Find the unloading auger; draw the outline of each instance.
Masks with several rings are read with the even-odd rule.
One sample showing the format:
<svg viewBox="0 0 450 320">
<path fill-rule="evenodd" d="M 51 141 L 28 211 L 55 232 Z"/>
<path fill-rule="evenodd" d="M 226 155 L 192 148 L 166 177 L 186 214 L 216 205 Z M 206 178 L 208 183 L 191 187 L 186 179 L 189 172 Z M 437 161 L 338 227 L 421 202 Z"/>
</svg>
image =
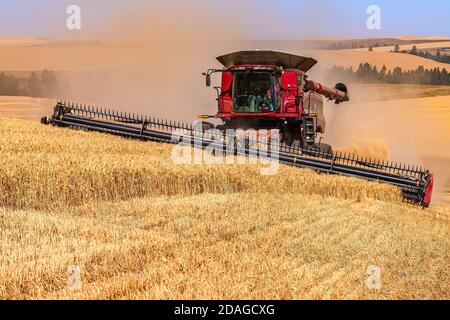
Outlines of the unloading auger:
<svg viewBox="0 0 450 320">
<path fill-rule="evenodd" d="M 65 102 L 58 102 L 54 108 L 53 114 L 42 118 L 41 122 L 48 125 L 106 133 L 131 138 L 175 144 L 186 140 L 194 147 L 205 148 L 212 145 L 216 148 L 220 148 L 225 152 L 230 150 L 230 144 L 235 155 L 257 156 L 264 156 L 273 159 L 275 154 L 281 163 L 301 168 L 308 168 L 319 172 L 349 176 L 390 184 L 400 188 L 405 199 L 413 203 L 427 208 L 430 204 L 433 186 L 433 176 L 429 171 L 419 167 L 384 161 L 369 159 L 353 155 L 315 148 L 302 147 L 298 144 L 290 146 L 284 143 L 279 144 L 277 149 L 268 147 L 263 155 L 255 148 L 248 143 L 238 148 L 233 137 L 225 135 L 220 139 L 212 139 L 205 135 L 202 126 L 164 120 L 122 112 Z"/>
</svg>

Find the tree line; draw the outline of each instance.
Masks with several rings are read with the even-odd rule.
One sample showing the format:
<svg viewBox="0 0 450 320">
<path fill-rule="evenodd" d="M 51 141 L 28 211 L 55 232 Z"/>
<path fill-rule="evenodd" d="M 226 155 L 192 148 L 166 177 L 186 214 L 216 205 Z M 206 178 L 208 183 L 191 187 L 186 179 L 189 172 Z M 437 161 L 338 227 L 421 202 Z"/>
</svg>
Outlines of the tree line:
<svg viewBox="0 0 450 320">
<path fill-rule="evenodd" d="M 450 85 L 450 73 L 445 69 L 433 68 L 435 69 L 426 69 L 422 66 L 420 66 L 415 70 L 403 70 L 399 67 L 397 67 L 391 71 L 384 66 L 380 70 L 375 66 L 373 66 L 368 63 L 364 63 L 359 65 L 358 69 L 355 72 L 352 67 L 348 68 L 337 66 L 331 67 L 331 74 L 340 78 L 347 79 L 348 81 L 369 82 L 376 82 L 398 84 L 413 84 L 436 85 Z"/>
<path fill-rule="evenodd" d="M 436 54 L 433 54 L 427 51 L 418 51 L 416 46 L 413 46 L 412 50 L 408 52 L 405 53 L 407 53 L 421 57 L 428 59 L 430 59 L 438 62 L 450 64 L 450 55 L 442 54 L 440 49 L 437 49 Z"/>
<path fill-rule="evenodd" d="M 442 54 L 441 49 L 438 48 L 436 51 L 436 55 L 428 51 L 419 51 L 415 45 L 413 46 L 411 50 L 400 50 L 400 46 L 397 44 L 391 52 L 409 54 L 418 56 L 423 58 L 428 59 L 439 62 L 444 63 L 450 64 L 450 54 Z M 372 52 L 375 46 L 370 46 L 369 48 L 369 52 Z M 450 51 L 450 48 L 442 48 L 442 50 Z"/>
<path fill-rule="evenodd" d="M 0 73 L 0 96 L 20 96 L 41 97 L 52 98 L 58 96 L 60 85 L 54 71 L 44 70 L 41 72 L 31 72 L 29 76 L 21 77 L 10 75 L 4 72 Z"/>
</svg>

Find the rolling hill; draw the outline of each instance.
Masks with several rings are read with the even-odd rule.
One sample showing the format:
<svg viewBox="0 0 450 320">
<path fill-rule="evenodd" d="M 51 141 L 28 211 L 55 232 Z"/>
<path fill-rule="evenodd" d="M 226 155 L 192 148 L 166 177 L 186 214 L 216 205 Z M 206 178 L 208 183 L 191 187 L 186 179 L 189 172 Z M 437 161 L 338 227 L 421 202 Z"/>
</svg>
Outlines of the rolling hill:
<svg viewBox="0 0 450 320">
<path fill-rule="evenodd" d="M 24 71 L 49 69 L 57 71 L 69 71 L 73 72 L 129 68 L 133 68 L 140 65 L 148 65 L 151 60 L 161 58 L 156 52 L 154 44 L 131 44 L 125 41 L 117 40 L 108 42 L 86 41 L 69 41 L 63 42 L 26 39 L 8 39 L 0 42 L 0 71 Z M 385 64 L 389 70 L 398 66 L 404 69 L 415 69 L 421 65 L 428 69 L 437 67 L 450 69 L 449 65 L 414 56 L 390 52 L 395 48 L 391 46 L 374 48 L 374 52 L 368 52 L 367 48 L 336 50 L 319 50 L 315 49 L 301 50 L 294 46 L 288 46 L 284 49 L 275 43 L 270 42 L 226 45 L 215 53 L 211 52 L 209 58 L 210 64 L 214 63 L 214 54 L 218 55 L 228 51 L 238 50 L 244 47 L 249 49 L 264 48 L 287 51 L 293 53 L 316 58 L 319 62 L 319 67 L 330 67 L 334 65 L 357 68 L 360 63 L 367 62 L 380 68 Z M 401 45 L 401 49 L 410 50 L 413 44 L 419 49 L 428 48 L 449 47 L 450 41 L 430 42 L 426 40 L 417 40 L 412 43 L 411 41 L 403 41 L 408 44 Z M 208 55 L 192 48 L 186 48 L 186 55 L 194 54 L 208 60 Z M 163 55 L 174 57 L 173 61 L 179 61 L 184 56 L 171 51 Z"/>
</svg>

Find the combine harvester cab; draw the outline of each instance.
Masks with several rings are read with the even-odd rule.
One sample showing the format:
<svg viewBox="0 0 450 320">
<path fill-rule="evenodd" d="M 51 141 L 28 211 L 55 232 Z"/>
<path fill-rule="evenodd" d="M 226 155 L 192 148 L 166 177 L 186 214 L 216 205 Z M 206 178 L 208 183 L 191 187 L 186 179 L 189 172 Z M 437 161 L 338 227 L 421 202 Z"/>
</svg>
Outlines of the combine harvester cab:
<svg viewBox="0 0 450 320">
<path fill-rule="evenodd" d="M 330 146 L 317 141 L 318 135 L 325 133 L 326 123 L 323 111 L 323 97 L 334 101 L 338 104 L 349 100 L 347 87 L 341 83 L 332 88 L 328 87 L 316 82 L 308 80 L 306 73 L 318 62 L 311 58 L 271 51 L 239 51 L 216 58 L 225 67 L 222 69 L 209 69 L 205 74 L 207 87 L 211 85 L 211 75 L 215 73 L 222 73 L 222 79 L 221 86 L 216 88 L 218 95 L 218 109 L 217 114 L 209 116 L 200 116 L 204 119 L 215 118 L 222 120 L 223 124 L 216 127 L 221 130 L 232 129 L 275 129 L 279 130 L 282 136 L 282 141 L 289 146 L 299 144 L 302 149 L 322 150 L 331 154 L 332 150 Z"/>
<path fill-rule="evenodd" d="M 221 72 L 222 85 L 216 88 L 218 95 L 218 113 L 211 116 L 200 116 L 204 119 L 211 118 L 222 119 L 222 124 L 217 126 L 203 121 L 199 126 L 138 115 L 64 102 L 58 102 L 51 116 L 43 117 L 41 123 L 49 125 L 102 132 L 131 138 L 168 143 L 179 143 L 186 135 L 192 146 L 204 148 L 213 146 L 226 152 L 230 151 L 230 141 L 233 141 L 232 150 L 236 155 L 276 157 L 283 164 L 330 174 L 337 174 L 390 184 L 400 188 L 405 199 L 409 202 L 426 207 L 430 205 L 433 186 L 433 176 L 428 170 L 414 166 L 364 158 L 354 155 L 333 152 L 330 146 L 316 141 L 318 134 L 325 132 L 326 123 L 322 110 L 324 97 L 337 103 L 341 103 L 349 100 L 348 90 L 344 84 L 338 84 L 332 88 L 307 79 L 306 72 L 317 63 L 314 59 L 270 51 L 243 51 L 219 57 L 218 60 L 224 65 L 224 69 L 210 69 L 205 74 L 207 87 L 211 85 L 211 74 Z M 228 129 L 260 129 L 279 130 L 283 141 L 274 150 L 270 144 L 263 154 L 249 145 L 239 148 L 235 144 L 236 137 L 227 135 Z M 203 134 L 205 129 L 217 128 L 223 132 L 221 139 L 212 139 Z"/>
</svg>

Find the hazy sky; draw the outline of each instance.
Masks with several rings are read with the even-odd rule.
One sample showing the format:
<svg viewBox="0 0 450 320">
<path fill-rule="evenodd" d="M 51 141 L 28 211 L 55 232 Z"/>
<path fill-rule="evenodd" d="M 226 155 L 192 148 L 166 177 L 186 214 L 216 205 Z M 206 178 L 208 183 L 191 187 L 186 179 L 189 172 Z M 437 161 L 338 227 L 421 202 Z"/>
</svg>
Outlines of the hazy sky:
<svg viewBox="0 0 450 320">
<path fill-rule="evenodd" d="M 215 18 L 220 19 L 225 25 L 240 22 L 243 36 L 247 38 L 268 39 L 283 39 L 327 36 L 344 37 L 374 37 L 398 35 L 417 35 L 428 36 L 441 35 L 450 36 L 450 0 L 429 0 L 425 1 L 409 0 L 243 0 L 168 0 L 164 1 L 150 0 L 40 0 L 0 0 L 0 36 L 5 37 L 27 36 L 38 37 L 59 37 L 67 35 L 85 37 L 100 35 L 108 29 L 116 17 L 142 17 L 159 4 L 179 14 L 189 8 L 189 15 L 184 23 L 189 24 L 189 18 L 197 22 L 205 20 L 205 29 Z M 65 27 L 66 9 L 71 4 L 78 4 L 82 10 L 82 31 L 69 32 Z M 378 5 L 381 10 L 381 30 L 373 31 L 367 29 L 366 22 L 368 17 L 366 10 L 369 5 Z M 205 17 L 211 18 L 206 22 Z"/>
</svg>

